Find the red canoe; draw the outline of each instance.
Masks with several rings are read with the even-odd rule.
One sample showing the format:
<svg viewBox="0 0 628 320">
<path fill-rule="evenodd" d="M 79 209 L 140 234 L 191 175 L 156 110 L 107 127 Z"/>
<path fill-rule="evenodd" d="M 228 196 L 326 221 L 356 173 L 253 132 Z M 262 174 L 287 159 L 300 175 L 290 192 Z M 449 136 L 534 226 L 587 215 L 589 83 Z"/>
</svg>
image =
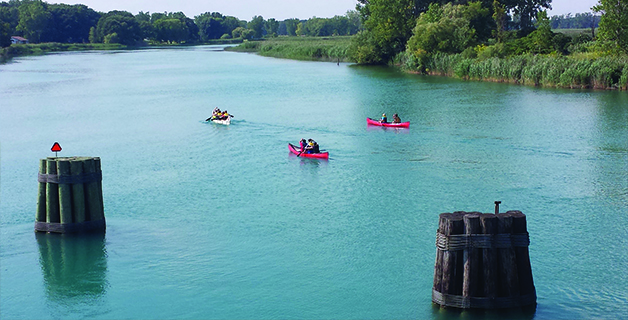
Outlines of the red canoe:
<svg viewBox="0 0 628 320">
<path fill-rule="evenodd" d="M 290 143 L 288 143 L 288 147 L 291 152 L 301 157 L 315 158 L 322 159 L 328 159 L 330 153 L 326 152 L 309 154 L 310 153 L 303 153 L 299 152 L 300 148 Z"/>
<path fill-rule="evenodd" d="M 377 120 L 372 119 L 367 117 L 367 124 L 370 125 L 379 126 L 390 127 L 409 128 L 410 122 L 393 123 L 389 122 L 385 123 L 382 123 Z"/>
</svg>

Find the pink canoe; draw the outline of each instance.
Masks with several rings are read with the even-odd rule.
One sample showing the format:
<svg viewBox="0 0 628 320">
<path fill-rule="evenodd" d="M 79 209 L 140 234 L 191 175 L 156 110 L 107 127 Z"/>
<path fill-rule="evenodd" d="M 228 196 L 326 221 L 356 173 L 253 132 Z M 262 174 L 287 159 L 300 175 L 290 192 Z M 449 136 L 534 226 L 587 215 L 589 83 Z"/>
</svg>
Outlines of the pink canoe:
<svg viewBox="0 0 628 320">
<path fill-rule="evenodd" d="M 328 159 L 329 155 L 329 153 L 328 152 L 316 153 L 313 154 L 303 153 L 300 152 L 300 148 L 290 143 L 288 143 L 288 147 L 290 151 L 298 156 L 303 157 L 313 158 L 324 159 Z"/>
<path fill-rule="evenodd" d="M 377 120 L 372 119 L 367 117 L 367 124 L 370 125 L 388 127 L 408 128 L 409 128 L 410 122 L 392 123 L 390 122 L 382 123 Z"/>
</svg>

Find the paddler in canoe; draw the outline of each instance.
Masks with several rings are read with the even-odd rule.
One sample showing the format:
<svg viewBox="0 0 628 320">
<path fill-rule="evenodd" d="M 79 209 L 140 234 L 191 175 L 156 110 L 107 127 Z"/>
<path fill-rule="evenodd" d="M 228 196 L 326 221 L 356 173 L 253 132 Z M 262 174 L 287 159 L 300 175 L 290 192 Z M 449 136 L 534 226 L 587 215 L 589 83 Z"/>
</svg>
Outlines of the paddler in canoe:
<svg viewBox="0 0 628 320">
<path fill-rule="evenodd" d="M 387 118 L 385 113 L 383 114 L 382 115 L 382 116 L 379 122 L 382 123 L 387 123 Z"/>
<path fill-rule="evenodd" d="M 230 115 L 227 110 L 222 111 L 218 108 L 215 108 L 212 113 L 212 115 L 211 117 L 206 119 L 206 121 L 217 120 L 225 120 L 230 117 L 233 117 L 233 115 Z"/>
<path fill-rule="evenodd" d="M 206 121 L 214 120 L 218 119 L 218 117 L 222 115 L 222 114 L 221 110 L 217 107 L 212 111 L 212 116 L 206 119 Z"/>
<path fill-rule="evenodd" d="M 399 117 L 397 113 L 393 114 L 393 119 L 392 123 L 401 123 L 401 119 Z"/>
<path fill-rule="evenodd" d="M 312 139 L 308 139 L 308 141 L 305 147 L 303 152 L 307 154 L 321 153 L 320 152 L 320 148 L 317 142 Z"/>
</svg>

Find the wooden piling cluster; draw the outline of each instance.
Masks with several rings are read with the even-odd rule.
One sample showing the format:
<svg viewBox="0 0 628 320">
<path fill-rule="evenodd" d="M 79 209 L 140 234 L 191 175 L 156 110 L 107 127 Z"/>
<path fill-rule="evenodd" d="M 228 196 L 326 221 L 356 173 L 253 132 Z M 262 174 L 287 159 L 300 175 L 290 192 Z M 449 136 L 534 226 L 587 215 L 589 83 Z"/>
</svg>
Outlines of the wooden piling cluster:
<svg viewBox="0 0 628 320">
<path fill-rule="evenodd" d="M 40 160 L 38 180 L 39 184 L 35 231 L 60 233 L 83 232 L 104 232 L 106 227 L 104 213 L 102 190 L 102 176 L 100 158 L 96 157 L 50 157 Z"/>
<path fill-rule="evenodd" d="M 536 293 L 533 281 L 528 249 L 529 243 L 529 236 L 526 225 L 526 217 L 521 211 L 509 211 L 505 213 L 491 214 L 484 214 L 477 212 L 440 213 L 436 242 L 437 249 L 432 296 L 432 301 L 440 306 L 467 309 L 472 308 L 485 309 L 508 308 L 536 305 Z"/>
</svg>

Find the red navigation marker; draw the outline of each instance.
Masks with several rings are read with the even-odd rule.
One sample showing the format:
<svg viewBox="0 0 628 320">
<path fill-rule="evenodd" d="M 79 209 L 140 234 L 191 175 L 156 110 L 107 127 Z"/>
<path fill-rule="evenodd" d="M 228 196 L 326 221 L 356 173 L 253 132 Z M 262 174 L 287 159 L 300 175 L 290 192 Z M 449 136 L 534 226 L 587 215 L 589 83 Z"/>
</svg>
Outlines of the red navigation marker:
<svg viewBox="0 0 628 320">
<path fill-rule="evenodd" d="M 53 152 L 55 152 L 55 157 L 57 156 L 57 152 L 60 152 L 62 149 L 59 143 L 57 142 L 55 142 L 52 147 L 51 150 Z"/>
</svg>

